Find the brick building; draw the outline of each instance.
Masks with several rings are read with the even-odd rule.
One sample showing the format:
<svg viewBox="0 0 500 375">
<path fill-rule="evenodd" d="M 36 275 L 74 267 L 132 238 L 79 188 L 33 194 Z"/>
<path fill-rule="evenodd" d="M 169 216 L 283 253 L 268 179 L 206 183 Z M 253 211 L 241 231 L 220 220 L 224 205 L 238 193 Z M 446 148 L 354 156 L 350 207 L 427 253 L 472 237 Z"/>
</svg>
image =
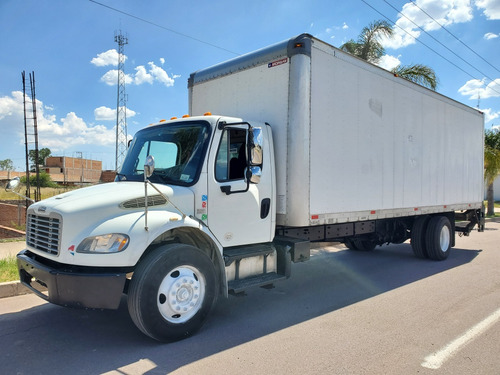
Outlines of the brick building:
<svg viewBox="0 0 500 375">
<path fill-rule="evenodd" d="M 44 170 L 49 173 L 53 181 L 62 184 L 72 184 L 85 183 L 90 184 L 99 182 L 101 178 L 102 168 L 102 162 L 94 160 L 78 158 L 66 157 L 50 157 L 46 158 L 45 163 Z"/>
</svg>

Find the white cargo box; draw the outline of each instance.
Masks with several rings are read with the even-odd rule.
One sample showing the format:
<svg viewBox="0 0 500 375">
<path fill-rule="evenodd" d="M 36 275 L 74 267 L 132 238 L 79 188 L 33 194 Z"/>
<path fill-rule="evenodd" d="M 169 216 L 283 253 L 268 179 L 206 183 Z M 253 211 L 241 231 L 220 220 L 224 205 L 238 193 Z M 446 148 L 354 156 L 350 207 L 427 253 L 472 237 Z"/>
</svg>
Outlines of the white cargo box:
<svg viewBox="0 0 500 375">
<path fill-rule="evenodd" d="M 190 115 L 200 115 L 205 112 L 270 123 L 273 130 L 277 184 L 277 223 L 282 225 L 303 226 L 357 221 L 479 208 L 483 197 L 483 114 L 478 111 L 354 57 L 309 35 L 305 34 L 292 39 L 192 74 L 189 81 Z"/>
</svg>

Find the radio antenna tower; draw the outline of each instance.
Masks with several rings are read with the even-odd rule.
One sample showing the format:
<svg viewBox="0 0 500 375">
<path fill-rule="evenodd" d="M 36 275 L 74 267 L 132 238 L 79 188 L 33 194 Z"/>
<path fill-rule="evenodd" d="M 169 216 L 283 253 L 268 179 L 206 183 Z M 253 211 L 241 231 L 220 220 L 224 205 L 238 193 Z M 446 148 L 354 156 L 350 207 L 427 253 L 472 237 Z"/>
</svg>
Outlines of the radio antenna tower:
<svg viewBox="0 0 500 375">
<path fill-rule="evenodd" d="M 119 172 L 125 157 L 127 149 L 127 135 L 126 112 L 126 104 L 127 98 L 125 92 L 125 80 L 124 67 L 125 57 L 123 52 L 124 50 L 124 45 L 128 44 L 128 37 L 123 35 L 120 30 L 117 35 L 115 31 L 114 41 L 118 43 L 118 69 L 117 107 L 116 114 L 117 112 L 116 123 L 116 160 L 115 167 L 116 172 Z"/>
</svg>

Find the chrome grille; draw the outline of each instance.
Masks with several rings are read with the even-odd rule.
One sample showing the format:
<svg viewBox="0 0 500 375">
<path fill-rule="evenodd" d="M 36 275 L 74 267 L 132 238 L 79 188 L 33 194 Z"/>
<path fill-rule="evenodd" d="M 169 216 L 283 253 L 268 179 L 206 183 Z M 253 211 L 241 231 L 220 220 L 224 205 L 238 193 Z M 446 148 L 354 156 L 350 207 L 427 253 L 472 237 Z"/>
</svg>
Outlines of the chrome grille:
<svg viewBox="0 0 500 375">
<path fill-rule="evenodd" d="M 44 252 L 54 255 L 59 255 L 59 247 L 61 227 L 60 218 L 38 216 L 33 214 L 28 214 L 28 218 L 26 236 L 26 241 L 27 245 Z"/>
</svg>

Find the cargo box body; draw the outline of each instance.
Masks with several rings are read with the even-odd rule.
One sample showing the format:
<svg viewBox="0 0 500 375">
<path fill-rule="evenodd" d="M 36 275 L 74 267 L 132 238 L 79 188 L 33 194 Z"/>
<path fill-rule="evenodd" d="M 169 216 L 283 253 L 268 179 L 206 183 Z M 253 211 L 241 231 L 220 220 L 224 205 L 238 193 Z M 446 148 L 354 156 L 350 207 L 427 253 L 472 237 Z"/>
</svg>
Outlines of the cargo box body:
<svg viewBox="0 0 500 375">
<path fill-rule="evenodd" d="M 354 57 L 309 35 L 306 34 L 192 74 L 189 81 L 190 115 L 200 115 L 207 112 L 270 123 L 273 134 L 276 169 L 276 208 L 278 225 L 304 226 L 350 222 L 463 210 L 482 207 L 483 190 L 483 115 L 478 111 Z"/>
</svg>

